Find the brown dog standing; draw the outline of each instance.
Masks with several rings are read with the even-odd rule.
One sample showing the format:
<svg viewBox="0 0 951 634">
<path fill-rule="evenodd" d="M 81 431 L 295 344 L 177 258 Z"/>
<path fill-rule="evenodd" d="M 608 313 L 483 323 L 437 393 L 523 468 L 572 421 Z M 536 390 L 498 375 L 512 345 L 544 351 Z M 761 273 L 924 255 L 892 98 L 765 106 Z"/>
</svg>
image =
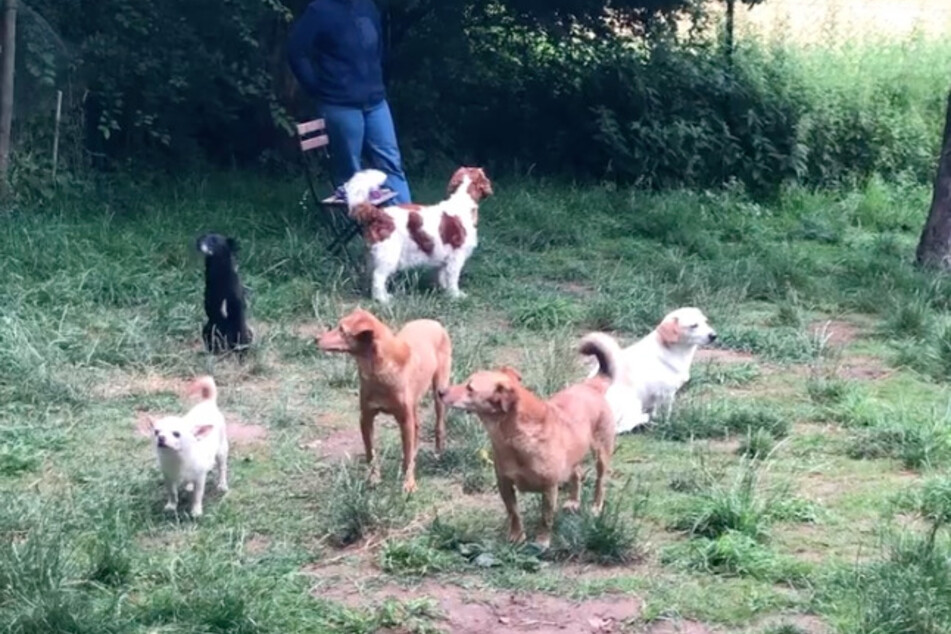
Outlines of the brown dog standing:
<svg viewBox="0 0 951 634">
<path fill-rule="evenodd" d="M 536 542 L 545 547 L 549 546 L 559 484 L 569 481 L 569 496 L 565 509 L 579 509 L 583 458 L 590 449 L 595 456 L 597 477 L 592 511 L 600 513 L 604 498 L 604 480 L 614 448 L 614 418 L 603 394 L 615 377 L 617 345 L 598 332 L 582 340 L 580 352 L 598 357 L 599 376 L 569 387 L 544 401 L 523 386 L 518 372 L 508 367 L 500 371 L 480 371 L 470 376 L 464 384 L 453 386 L 439 394 L 448 406 L 477 414 L 487 430 L 491 443 L 499 490 L 509 518 L 509 537 L 513 542 L 525 539 L 515 491 L 543 493 L 542 526 Z"/>
<path fill-rule="evenodd" d="M 426 390 L 432 387 L 436 414 L 436 451 L 442 452 L 445 439 L 445 406 L 436 394 L 449 385 L 452 352 L 450 338 L 441 324 L 432 320 L 417 320 L 409 322 L 396 334 L 369 312 L 358 308 L 340 320 L 336 328 L 318 337 L 317 344 L 323 351 L 348 353 L 354 357 L 358 365 L 360 381 L 360 425 L 367 459 L 374 480 L 379 478 L 379 468 L 373 452 L 374 418 L 380 412 L 392 415 L 400 427 L 403 455 L 404 491 L 411 492 L 416 489 L 415 466 L 419 430 L 418 405 Z"/>
</svg>

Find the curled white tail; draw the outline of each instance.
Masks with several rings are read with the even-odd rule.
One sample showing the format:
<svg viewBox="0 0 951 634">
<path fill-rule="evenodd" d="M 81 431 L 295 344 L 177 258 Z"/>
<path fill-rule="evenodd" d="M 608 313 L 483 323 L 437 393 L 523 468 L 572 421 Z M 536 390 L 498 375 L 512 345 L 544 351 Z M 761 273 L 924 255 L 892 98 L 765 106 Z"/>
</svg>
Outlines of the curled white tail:
<svg viewBox="0 0 951 634">
<path fill-rule="evenodd" d="M 217 388 L 213 377 L 209 376 L 203 376 L 194 380 L 190 385 L 188 389 L 189 394 L 199 393 L 203 401 L 211 400 L 216 402 L 217 396 Z"/>
<path fill-rule="evenodd" d="M 598 365 L 597 373 L 602 374 L 613 380 L 617 375 L 620 357 L 622 350 L 614 338 L 604 333 L 596 332 L 585 336 L 580 343 L 579 350 L 581 354 L 593 356 L 597 359 Z"/>
</svg>

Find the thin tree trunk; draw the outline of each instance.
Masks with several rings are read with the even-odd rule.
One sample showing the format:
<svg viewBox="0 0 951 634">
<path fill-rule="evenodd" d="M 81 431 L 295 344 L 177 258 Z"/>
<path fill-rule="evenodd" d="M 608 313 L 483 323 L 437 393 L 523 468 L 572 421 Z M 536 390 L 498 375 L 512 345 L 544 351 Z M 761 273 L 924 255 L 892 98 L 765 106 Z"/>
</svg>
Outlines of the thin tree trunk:
<svg viewBox="0 0 951 634">
<path fill-rule="evenodd" d="M 725 52 L 728 66 L 732 71 L 734 51 L 735 12 L 735 6 L 736 0 L 726 0 L 725 46 Z"/>
<path fill-rule="evenodd" d="M 921 235 L 916 254 L 916 260 L 919 265 L 947 270 L 951 270 L 951 93 L 949 93 L 943 137 L 937 172 L 933 188 L 933 196 L 929 215 Z"/>
<path fill-rule="evenodd" d="M 8 174 L 10 157 L 10 142 L 14 101 L 14 71 L 17 0 L 5 0 L 3 26 L 0 57 L 0 194 L 5 200 L 8 196 L 9 192 Z"/>
</svg>

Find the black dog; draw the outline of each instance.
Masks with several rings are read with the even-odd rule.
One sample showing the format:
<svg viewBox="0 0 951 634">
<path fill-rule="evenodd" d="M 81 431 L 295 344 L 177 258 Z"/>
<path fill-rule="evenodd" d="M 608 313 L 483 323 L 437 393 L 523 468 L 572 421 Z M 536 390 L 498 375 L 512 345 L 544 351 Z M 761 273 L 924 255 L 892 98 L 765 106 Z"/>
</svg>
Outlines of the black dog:
<svg viewBox="0 0 951 634">
<path fill-rule="evenodd" d="M 236 240 L 212 233 L 201 236 L 197 241 L 197 248 L 205 257 L 205 292 L 204 305 L 208 320 L 203 329 L 203 338 L 207 351 L 215 353 L 225 351 L 246 349 L 253 341 L 253 333 L 246 322 L 245 290 L 238 276 L 235 258 L 238 248 Z"/>
</svg>

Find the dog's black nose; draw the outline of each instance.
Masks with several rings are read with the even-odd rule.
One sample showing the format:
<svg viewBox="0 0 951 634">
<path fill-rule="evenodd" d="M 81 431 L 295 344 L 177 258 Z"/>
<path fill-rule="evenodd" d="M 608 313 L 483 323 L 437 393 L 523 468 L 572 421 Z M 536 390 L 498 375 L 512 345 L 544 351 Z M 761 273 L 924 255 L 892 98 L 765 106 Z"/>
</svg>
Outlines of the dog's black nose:
<svg viewBox="0 0 951 634">
<path fill-rule="evenodd" d="M 164 436 L 159 436 L 157 440 L 157 445 L 160 447 L 165 447 L 166 445 L 166 441 Z"/>
<path fill-rule="evenodd" d="M 717 337 L 717 333 L 716 332 L 712 332 L 709 336 L 709 341 L 712 342 L 716 341 Z"/>
</svg>

